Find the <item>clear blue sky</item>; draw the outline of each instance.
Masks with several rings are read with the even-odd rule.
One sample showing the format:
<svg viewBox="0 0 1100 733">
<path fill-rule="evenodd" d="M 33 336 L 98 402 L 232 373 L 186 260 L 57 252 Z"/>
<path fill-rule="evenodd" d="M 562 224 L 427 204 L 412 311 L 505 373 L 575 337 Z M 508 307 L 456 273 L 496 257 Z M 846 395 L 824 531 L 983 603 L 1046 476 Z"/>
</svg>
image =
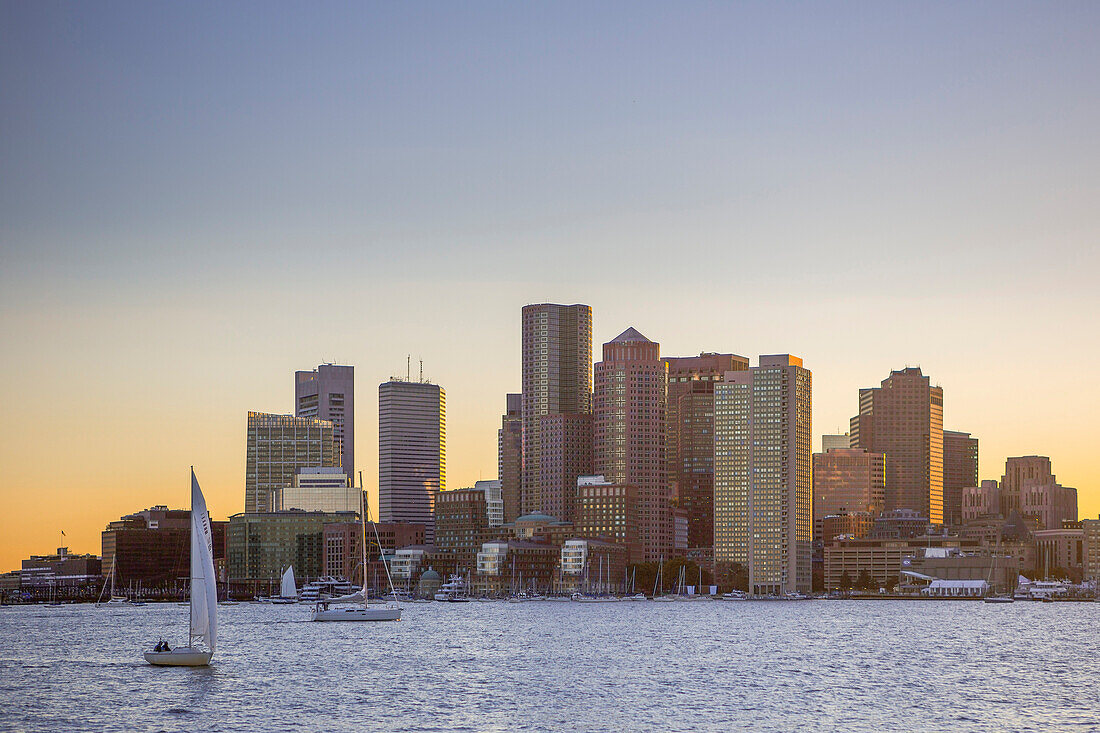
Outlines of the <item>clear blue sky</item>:
<svg viewBox="0 0 1100 733">
<path fill-rule="evenodd" d="M 359 384 L 358 454 L 369 483 L 375 474 L 374 389 L 412 353 L 449 392 L 452 488 L 495 474 L 495 430 L 506 392 L 519 388 L 519 306 L 547 300 L 593 304 L 599 342 L 633 325 L 674 355 L 709 350 L 800 354 L 815 374 L 815 434 L 843 427 L 856 408 L 856 388 L 877 384 L 891 369 L 918 363 L 944 387 L 948 427 L 974 431 L 982 440 L 982 476 L 996 479 L 1006 454 L 1048 453 L 1064 483 L 1081 486 L 1083 510 L 1100 507 L 1093 439 L 1100 389 L 1087 375 L 1099 357 L 1100 3 L 649 3 L 593 4 L 69 3 L 0 1 L 0 376 L 12 392 L 6 413 L 32 416 L 1 434 L 0 499 L 34 511 L 28 496 L 65 497 L 37 472 L 46 464 L 74 490 L 118 496 L 92 525 L 153 502 L 186 500 L 186 482 L 167 466 L 208 463 L 215 515 L 237 511 L 243 494 L 244 410 L 290 410 L 290 373 L 330 358 L 356 364 Z"/>
</svg>

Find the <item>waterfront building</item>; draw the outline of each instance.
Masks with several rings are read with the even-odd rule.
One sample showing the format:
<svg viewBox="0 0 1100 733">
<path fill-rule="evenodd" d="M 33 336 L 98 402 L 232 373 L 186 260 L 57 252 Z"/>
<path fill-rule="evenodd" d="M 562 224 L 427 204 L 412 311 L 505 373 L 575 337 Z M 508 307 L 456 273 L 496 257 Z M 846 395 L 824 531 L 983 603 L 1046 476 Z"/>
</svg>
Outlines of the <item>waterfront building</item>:
<svg viewBox="0 0 1100 733">
<path fill-rule="evenodd" d="M 922 575 L 941 581 L 986 581 L 997 593 L 1014 592 L 1020 574 L 1031 570 L 1023 564 L 1027 559 L 1012 550 L 967 545 L 965 552 L 958 547 L 929 547 L 914 549 L 914 554 L 903 559 L 899 585 L 919 586 L 929 582 L 917 577 Z"/>
<path fill-rule="evenodd" d="M 1090 519 L 1082 520 L 1082 539 L 1084 556 L 1083 569 L 1084 580 L 1100 583 L 1100 516 L 1096 519 Z"/>
<path fill-rule="evenodd" d="M 627 548 L 629 562 L 634 563 L 645 562 L 644 549 L 641 543 L 638 529 L 640 509 L 637 487 L 629 484 L 617 484 L 608 480 L 602 475 L 579 477 L 577 488 L 576 534 L 582 538 L 603 539 L 620 544 Z"/>
<path fill-rule="evenodd" d="M 68 547 L 59 547 L 53 555 L 33 555 L 21 561 L 21 568 L 19 572 L 19 585 L 21 590 L 50 589 L 48 588 L 73 590 L 93 586 L 98 590 L 101 582 L 101 560 L 99 556 L 88 554 L 71 554 Z"/>
<path fill-rule="evenodd" d="M 1061 486 L 1052 472 L 1051 461 L 1047 456 L 1034 456 L 1011 457 L 1006 460 L 1005 474 L 1002 478 L 1000 488 L 1001 513 L 1007 516 L 1011 512 L 1017 510 L 1024 516 L 1036 518 L 1039 528 L 1049 530 L 1060 529 L 1065 520 L 1077 521 L 1077 491 L 1073 488 Z"/>
<path fill-rule="evenodd" d="M 446 490 L 446 392 L 439 386 L 426 381 L 416 382 L 393 379 L 379 385 L 379 520 L 383 522 L 410 522 L 424 524 L 426 542 L 432 544 L 434 536 L 434 506 L 437 494 Z"/>
<path fill-rule="evenodd" d="M 364 581 L 360 568 L 362 561 L 362 544 L 363 526 L 358 522 L 327 523 L 323 527 L 323 562 L 325 575 L 347 579 L 357 585 Z M 368 562 L 381 560 L 383 555 L 392 555 L 400 548 L 424 544 L 424 528 L 423 524 L 403 523 L 378 523 L 368 522 L 366 526 Z M 375 530 L 378 534 L 376 543 Z"/>
<path fill-rule="evenodd" d="M 101 535 L 101 572 L 106 578 L 114 564 L 116 590 L 141 583 L 143 589 L 172 590 L 189 577 L 190 559 L 190 510 L 171 510 L 162 504 L 110 521 Z M 226 521 L 211 521 L 215 565 L 223 563 L 226 556 Z"/>
<path fill-rule="evenodd" d="M 626 547 L 620 544 L 589 538 L 569 538 L 560 547 L 560 593 L 582 592 L 605 593 L 617 593 L 628 592 L 630 588 L 628 572 L 629 553 Z"/>
<path fill-rule="evenodd" d="M 979 443 L 977 438 L 971 437 L 970 433 L 943 430 L 943 484 L 944 524 L 950 527 L 957 527 L 963 524 L 962 497 L 963 489 L 978 486 L 978 467 Z"/>
<path fill-rule="evenodd" d="M 354 367 L 331 364 L 322 364 L 312 371 L 295 371 L 295 416 L 325 420 L 333 423 L 333 433 L 336 450 L 336 456 L 343 473 L 354 481 L 354 429 L 355 423 L 354 400 Z"/>
<path fill-rule="evenodd" d="M 955 548 L 969 552 L 975 551 L 981 546 L 977 540 L 964 540 L 954 537 L 926 536 L 904 539 L 841 539 L 826 543 L 824 547 L 824 582 L 826 590 L 831 591 L 845 589 L 845 578 L 848 584 L 856 585 L 861 577 L 869 579 L 876 587 L 892 587 L 898 580 L 901 570 L 906 566 L 902 562 L 929 548 Z"/>
<path fill-rule="evenodd" d="M 543 416 L 540 420 L 541 457 L 540 464 L 540 479 L 541 511 L 561 518 L 566 521 L 573 521 L 576 502 L 576 483 L 579 476 L 590 475 L 593 471 L 593 416 L 589 413 L 558 413 Z"/>
<path fill-rule="evenodd" d="M 501 527 L 504 522 L 504 508 L 502 484 L 499 480 L 482 480 L 475 482 L 474 490 L 484 491 L 488 525 L 489 529 Z"/>
<path fill-rule="evenodd" d="M 592 412 L 592 308 L 586 305 L 546 304 L 525 305 L 522 310 L 522 474 L 520 515 L 544 510 L 542 491 L 542 464 L 543 448 L 541 438 L 542 416 L 563 413 L 584 414 Z"/>
<path fill-rule="evenodd" d="M 869 536 L 874 525 L 874 516 L 871 512 L 861 511 L 850 512 L 842 510 L 822 518 L 822 530 L 819 538 L 824 543 L 829 543 L 841 536 L 849 538 L 861 538 Z"/>
<path fill-rule="evenodd" d="M 518 540 L 502 541 L 484 542 L 476 554 L 475 572 L 471 576 L 472 591 L 479 595 L 499 595 L 523 590 L 542 594 L 553 587 L 558 565 L 558 548 L 549 545 Z"/>
<path fill-rule="evenodd" d="M 885 508 L 885 495 L 886 457 L 880 453 L 874 453 L 858 448 L 830 448 L 826 453 L 813 453 L 813 496 L 814 538 L 822 536 L 825 516 L 835 515 L 844 510 L 876 515 Z"/>
<path fill-rule="evenodd" d="M 245 490 L 245 511 L 250 513 L 271 511 L 277 506 L 279 492 L 292 484 L 295 474 L 304 467 L 340 467 L 339 453 L 336 447 L 333 422 L 314 418 L 280 415 L 249 411 L 247 429 Z"/>
<path fill-rule="evenodd" d="M 661 360 L 667 365 L 668 377 L 665 436 L 666 472 L 671 498 L 685 513 L 687 521 L 686 548 L 713 553 L 714 503 L 714 385 L 724 379 L 725 372 L 749 369 L 749 359 L 733 354 L 703 353 L 693 357 L 665 357 Z M 674 541 L 674 548 L 683 544 Z"/>
<path fill-rule="evenodd" d="M 390 559 L 390 572 L 395 585 L 411 586 L 429 566 L 428 561 L 434 548 L 420 544 L 398 548 Z"/>
<path fill-rule="evenodd" d="M 349 485 L 348 478 L 342 467 L 304 467 L 296 470 L 291 484 L 277 493 L 276 510 L 300 509 L 306 511 L 321 511 L 325 512 L 348 511 L 358 512 L 362 509 L 363 493 L 358 487 Z"/>
<path fill-rule="evenodd" d="M 254 592 L 265 592 L 277 587 L 283 571 L 289 566 L 294 566 L 296 579 L 302 583 L 325 574 L 324 547 L 324 525 L 332 523 L 354 523 L 358 518 L 357 512 L 331 512 L 289 510 L 274 512 L 248 512 L 231 515 L 225 532 L 226 552 L 231 583 L 251 586 Z"/>
<path fill-rule="evenodd" d="M 724 381 L 715 386 L 715 561 L 736 562 L 749 568 L 749 593 L 763 595 L 811 591 L 812 482 L 811 477 L 811 374 L 797 357 L 786 354 L 761 356 L 757 367 L 725 374 Z"/>
<path fill-rule="evenodd" d="M 846 432 L 842 434 L 822 434 L 822 447 L 821 452 L 826 453 L 833 449 L 845 449 L 852 448 L 850 434 Z"/>
<path fill-rule="evenodd" d="M 521 514 L 522 460 L 522 394 L 508 394 L 506 398 L 506 410 L 502 417 L 501 427 L 498 431 L 498 479 L 501 483 L 504 521 L 511 522 Z"/>
<path fill-rule="evenodd" d="M 886 510 L 909 509 L 928 517 L 933 524 L 943 524 L 943 389 L 930 383 L 918 367 L 892 371 L 879 388 L 859 389 L 859 414 L 851 419 L 851 447 L 886 454 Z"/>
<path fill-rule="evenodd" d="M 633 328 L 629 328 L 603 346 L 602 361 L 594 365 L 593 420 L 594 452 L 594 473 L 602 475 L 612 484 L 633 486 L 638 493 L 637 542 L 643 561 L 656 561 L 672 553 L 672 529 L 670 494 L 666 476 L 665 445 L 665 422 L 667 366 L 660 358 L 659 344 L 650 340 Z"/>
</svg>

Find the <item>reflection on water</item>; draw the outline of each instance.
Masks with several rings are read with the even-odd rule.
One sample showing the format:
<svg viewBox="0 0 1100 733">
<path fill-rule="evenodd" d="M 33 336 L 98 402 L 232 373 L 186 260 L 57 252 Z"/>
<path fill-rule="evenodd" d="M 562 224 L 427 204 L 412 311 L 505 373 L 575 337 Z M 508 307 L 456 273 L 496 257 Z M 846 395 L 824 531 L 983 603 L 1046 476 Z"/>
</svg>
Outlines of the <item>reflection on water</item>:
<svg viewBox="0 0 1100 733">
<path fill-rule="evenodd" d="M 96 609 L 90 606 L 0 608 L 0 729 L 116 731 L 196 730 L 251 731 L 360 729 L 365 730 L 792 730 L 802 727 L 855 731 L 1099 729 L 1100 604 L 988 604 L 961 602 L 819 602 L 803 603 L 569 604 L 547 603 L 410 604 L 399 623 L 310 624 L 307 607 L 243 605 L 219 608 L 220 647 L 210 668 L 157 668 L 146 664 L 140 654 L 164 634 L 173 645 L 183 643 L 188 609 L 172 604 Z"/>
</svg>

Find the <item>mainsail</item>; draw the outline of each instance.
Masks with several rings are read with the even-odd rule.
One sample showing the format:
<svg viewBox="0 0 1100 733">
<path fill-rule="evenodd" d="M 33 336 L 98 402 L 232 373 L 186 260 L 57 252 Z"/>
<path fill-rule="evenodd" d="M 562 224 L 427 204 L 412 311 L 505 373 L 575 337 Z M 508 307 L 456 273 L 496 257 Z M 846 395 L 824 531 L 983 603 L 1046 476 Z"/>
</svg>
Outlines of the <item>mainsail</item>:
<svg viewBox="0 0 1100 733">
<path fill-rule="evenodd" d="M 297 594 L 296 583 L 293 568 L 293 566 L 288 566 L 282 577 L 280 595 L 283 598 L 296 598 Z"/>
<path fill-rule="evenodd" d="M 191 545 L 191 569 L 190 628 L 191 644 L 196 640 L 203 640 L 213 653 L 216 644 L 217 610 L 217 588 L 213 562 L 211 523 L 204 498 L 197 480 L 192 470 Z"/>
</svg>

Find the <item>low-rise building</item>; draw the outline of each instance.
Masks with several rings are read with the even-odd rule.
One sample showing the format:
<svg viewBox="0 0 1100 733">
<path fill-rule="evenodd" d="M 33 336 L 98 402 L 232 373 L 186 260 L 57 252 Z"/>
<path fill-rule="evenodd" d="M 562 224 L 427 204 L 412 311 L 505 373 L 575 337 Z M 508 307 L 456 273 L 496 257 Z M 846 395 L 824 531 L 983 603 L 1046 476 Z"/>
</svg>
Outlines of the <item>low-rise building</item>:
<svg viewBox="0 0 1100 733">
<path fill-rule="evenodd" d="M 157 595 L 176 591 L 185 586 L 190 573 L 190 510 L 171 510 L 162 504 L 123 517 L 109 523 L 101 535 L 101 574 L 107 578 L 113 571 L 116 591 L 140 584 L 145 595 Z M 226 521 L 211 521 L 214 563 L 226 557 Z"/>
<path fill-rule="evenodd" d="M 1082 537 L 1084 552 L 1084 561 L 1083 574 L 1085 579 L 1095 582 L 1100 582 L 1100 516 L 1096 519 L 1082 520 Z"/>
<path fill-rule="evenodd" d="M 361 583 L 362 545 L 363 526 L 358 522 L 326 523 L 323 528 L 324 536 L 324 575 L 345 578 L 356 584 Z M 366 527 L 368 561 L 377 561 L 382 553 L 392 555 L 398 548 L 424 544 L 425 528 L 423 524 L 401 522 L 381 523 L 367 522 Z"/>
<path fill-rule="evenodd" d="M 928 517 L 922 515 L 910 509 L 902 508 L 883 512 L 875 518 L 870 537 L 876 539 L 903 539 L 927 535 L 931 527 Z"/>
<path fill-rule="evenodd" d="M 613 484 L 600 475 L 578 477 L 577 495 L 576 532 L 581 537 L 604 540 L 625 546 L 628 550 L 630 563 L 643 562 L 644 549 L 639 532 L 639 513 L 640 509 L 637 486 L 623 484 Z"/>
<path fill-rule="evenodd" d="M 512 540 L 485 542 L 477 555 L 477 566 L 471 580 L 472 592 L 483 595 L 498 595 L 522 591 L 544 593 L 551 589 L 555 580 L 558 563 L 558 549 L 548 544 Z"/>
<path fill-rule="evenodd" d="M 977 549 L 980 545 L 977 541 L 960 539 L 956 537 L 925 536 L 902 539 L 876 539 L 872 538 L 836 540 L 825 545 L 824 556 L 824 582 L 826 590 L 839 590 L 858 583 L 861 578 L 867 578 L 878 587 L 889 587 L 895 584 L 903 567 L 903 561 L 930 547 L 953 548 L 969 551 Z"/>
<path fill-rule="evenodd" d="M 1035 575 L 1044 578 L 1051 578 L 1055 576 L 1059 579 L 1067 578 L 1077 581 L 1083 573 L 1085 562 L 1084 531 L 1078 522 L 1066 522 L 1066 524 L 1079 526 L 1067 526 L 1060 529 L 1042 530 L 1033 533 L 1035 548 Z"/>
<path fill-rule="evenodd" d="M 874 516 L 871 512 L 861 511 L 852 512 L 841 510 L 836 513 L 820 518 L 820 537 L 823 543 L 828 543 L 842 536 L 850 538 L 863 538 L 870 534 L 874 525 Z"/>
<path fill-rule="evenodd" d="M 32 556 L 22 561 L 19 576 L 21 590 L 32 591 L 51 588 L 73 590 L 91 587 L 98 589 L 102 580 L 100 557 L 90 554 L 72 555 L 67 547 L 59 547 L 55 554 L 48 555 Z"/>
<path fill-rule="evenodd" d="M 234 586 L 243 585 L 255 592 L 267 592 L 277 586 L 285 567 L 293 566 L 297 581 L 306 582 L 325 574 L 324 549 L 324 525 L 336 523 L 353 523 L 357 518 L 356 512 L 311 512 L 295 510 L 272 512 L 239 513 L 230 517 L 226 538 L 229 575 Z"/>
<path fill-rule="evenodd" d="M 602 593 L 622 593 L 628 591 L 630 582 L 627 574 L 628 558 L 627 548 L 621 545 L 600 540 L 581 538 L 571 538 L 562 545 L 560 552 L 560 592 L 569 593 L 580 591 Z"/>
</svg>

